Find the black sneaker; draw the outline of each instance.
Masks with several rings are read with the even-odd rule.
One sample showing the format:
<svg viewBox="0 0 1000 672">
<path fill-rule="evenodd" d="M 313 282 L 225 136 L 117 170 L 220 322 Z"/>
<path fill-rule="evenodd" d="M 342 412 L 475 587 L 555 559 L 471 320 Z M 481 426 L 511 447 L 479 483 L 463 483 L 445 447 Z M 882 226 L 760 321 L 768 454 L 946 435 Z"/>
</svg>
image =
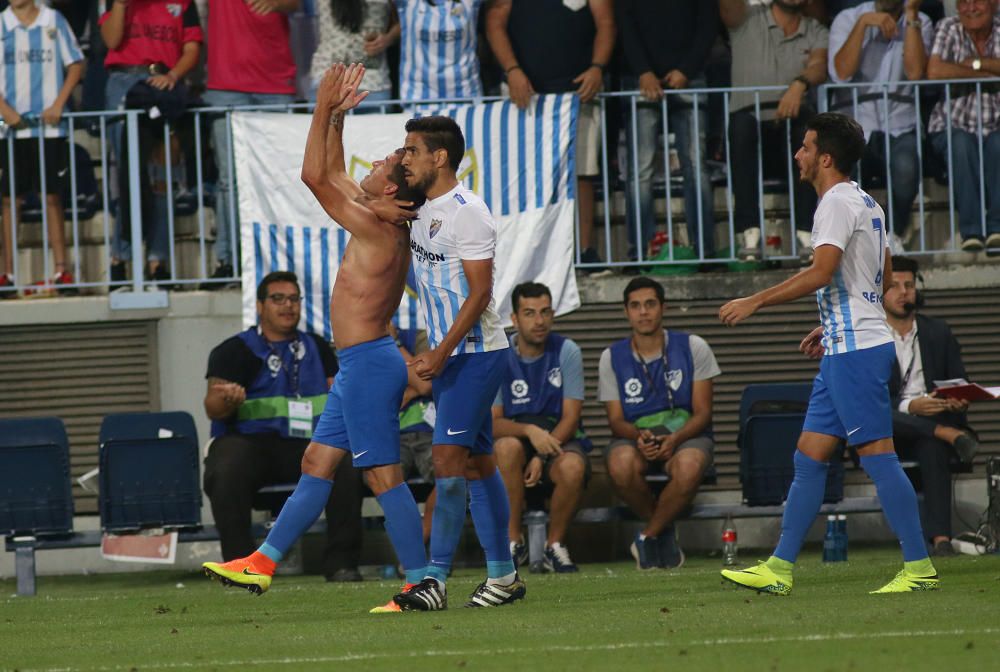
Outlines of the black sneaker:
<svg viewBox="0 0 1000 672">
<path fill-rule="evenodd" d="M 547 546 L 544 553 L 544 565 L 546 570 L 550 572 L 561 573 L 574 573 L 579 571 L 577 566 L 572 562 L 567 548 L 560 543 L 556 543 L 551 546 Z"/>
<path fill-rule="evenodd" d="M 520 541 L 511 541 L 510 546 L 512 559 L 515 565 L 515 568 L 519 568 L 527 564 L 529 557 L 529 550 L 523 539 Z"/>
<path fill-rule="evenodd" d="M 961 462 L 966 465 L 971 464 L 979 448 L 979 444 L 975 437 L 968 433 L 963 433 L 957 437 L 953 446 Z"/>
<path fill-rule="evenodd" d="M 227 263 L 220 263 L 213 272 L 209 279 L 217 281 L 213 282 L 205 282 L 200 287 L 201 290 L 212 291 L 233 287 L 237 283 L 233 279 L 234 270 L 232 265 Z M 221 280 L 227 280 L 226 282 Z"/>
<path fill-rule="evenodd" d="M 655 537 L 647 537 L 643 538 L 637 533 L 630 547 L 631 556 L 636 560 L 637 568 L 642 570 L 653 569 L 661 566 L 659 545 Z"/>
<path fill-rule="evenodd" d="M 446 588 L 435 579 L 428 577 L 406 592 L 402 592 L 394 596 L 393 600 L 402 610 L 417 611 L 431 611 L 447 609 L 447 601 Z"/>
<path fill-rule="evenodd" d="M 672 526 L 667 528 L 656 538 L 659 554 L 660 567 L 668 569 L 677 569 L 681 567 L 685 560 L 685 556 L 677 541 L 675 529 Z"/>
<path fill-rule="evenodd" d="M 503 606 L 524 598 L 526 594 L 526 586 L 516 572 L 512 583 L 505 585 L 493 584 L 483 581 L 470 596 L 465 606 L 470 608 Z"/>
</svg>

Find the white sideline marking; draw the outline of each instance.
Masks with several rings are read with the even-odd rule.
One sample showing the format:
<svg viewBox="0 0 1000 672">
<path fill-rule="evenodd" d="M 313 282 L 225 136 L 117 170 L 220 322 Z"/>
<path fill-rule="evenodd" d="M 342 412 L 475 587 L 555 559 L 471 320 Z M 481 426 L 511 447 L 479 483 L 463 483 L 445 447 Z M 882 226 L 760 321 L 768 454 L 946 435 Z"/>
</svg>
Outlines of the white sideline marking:
<svg viewBox="0 0 1000 672">
<path fill-rule="evenodd" d="M 143 670 L 156 669 L 174 669 L 237 666 L 295 665 L 362 661 L 397 658 L 452 657 L 470 657 L 558 651 L 576 653 L 617 650 L 701 646 L 715 646 L 833 641 L 870 640 L 897 638 L 1000 634 L 1000 628 L 984 628 L 980 629 L 927 630 L 919 631 L 893 631 L 877 633 L 836 633 L 779 637 L 748 637 L 693 640 L 685 642 L 633 642 L 574 646 L 566 645 L 548 645 L 538 648 L 515 647 L 486 650 L 481 649 L 465 650 L 433 650 L 409 652 L 373 652 L 332 656 L 214 661 L 164 663 L 144 662 L 141 666 Z M 84 668 L 62 667 L 58 668 L 17 668 L 23 672 L 75 672 Z M 133 669 L 133 665 L 87 668 L 100 672 L 110 672 Z"/>
</svg>

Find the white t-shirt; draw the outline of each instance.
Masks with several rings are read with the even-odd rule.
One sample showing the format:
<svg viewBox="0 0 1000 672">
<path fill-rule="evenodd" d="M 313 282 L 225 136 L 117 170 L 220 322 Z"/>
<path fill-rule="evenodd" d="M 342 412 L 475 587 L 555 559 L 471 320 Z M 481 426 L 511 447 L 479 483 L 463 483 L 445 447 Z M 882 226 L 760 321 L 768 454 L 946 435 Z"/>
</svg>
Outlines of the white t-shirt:
<svg viewBox="0 0 1000 672">
<path fill-rule="evenodd" d="M 417 289 L 431 347 L 437 347 L 444 339 L 469 293 L 469 287 L 461 261 L 492 260 L 495 256 L 497 232 L 496 224 L 487 206 L 480 197 L 460 183 L 447 193 L 425 203 L 420 209 L 411 229 L 411 246 Z M 485 352 L 508 348 L 508 343 L 497 312 L 495 298 L 491 296 L 490 303 L 464 340 L 451 354 Z"/>
<path fill-rule="evenodd" d="M 843 256 L 830 284 L 816 292 L 824 333 L 822 343 L 826 355 L 837 354 L 874 347 L 894 341 L 885 318 L 882 290 L 883 270 L 889 242 L 885 230 L 885 216 L 881 207 L 853 181 L 837 184 L 824 194 L 815 212 L 811 246 L 815 249 L 822 245 L 833 245 L 843 250 Z"/>
</svg>

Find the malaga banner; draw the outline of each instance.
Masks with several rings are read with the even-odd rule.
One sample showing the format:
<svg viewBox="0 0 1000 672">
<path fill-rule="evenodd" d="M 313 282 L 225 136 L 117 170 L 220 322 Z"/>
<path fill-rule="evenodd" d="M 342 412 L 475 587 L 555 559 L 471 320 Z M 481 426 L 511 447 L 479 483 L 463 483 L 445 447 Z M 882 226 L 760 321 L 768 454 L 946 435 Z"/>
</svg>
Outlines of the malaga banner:
<svg viewBox="0 0 1000 672">
<path fill-rule="evenodd" d="M 453 117 L 464 130 L 467 150 L 459 171 L 459 179 L 484 198 L 499 225 L 494 291 L 501 316 L 509 322 L 511 289 L 518 283 L 531 280 L 545 283 L 551 290 L 557 315 L 577 309 L 580 303 L 573 267 L 575 200 L 574 139 L 578 101 L 573 95 L 541 95 L 530 109 L 521 112 L 509 100 L 446 107 L 437 112 Z M 301 114 L 239 112 L 233 115 L 233 139 L 240 214 L 244 326 L 256 323 L 255 290 L 261 278 L 275 270 L 290 270 L 298 275 L 304 291 L 301 328 L 331 338 L 329 299 L 349 233 L 328 217 L 299 178 L 305 143 L 311 118 Z M 345 159 L 349 173 L 357 181 L 369 171 L 372 162 L 402 146 L 408 114 L 348 116 L 345 125 Z M 394 320 L 400 328 L 423 327 L 410 272 L 409 286 Z"/>
</svg>

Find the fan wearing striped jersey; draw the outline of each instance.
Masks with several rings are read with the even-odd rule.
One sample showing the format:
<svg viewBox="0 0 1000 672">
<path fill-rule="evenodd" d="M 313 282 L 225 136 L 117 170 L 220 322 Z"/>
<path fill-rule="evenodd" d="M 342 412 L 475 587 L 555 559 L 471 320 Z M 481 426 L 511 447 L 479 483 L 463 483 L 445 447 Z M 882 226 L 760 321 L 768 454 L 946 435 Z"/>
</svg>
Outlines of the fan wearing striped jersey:
<svg viewBox="0 0 1000 672">
<path fill-rule="evenodd" d="M 431 380 L 436 413 L 432 451 L 437 499 L 433 514 L 428 575 L 415 589 L 394 598 L 404 609 L 435 610 L 447 608 L 446 580 L 465 519 L 467 487 L 472 518 L 487 560 L 487 577 L 473 593 L 465 606 L 486 607 L 508 604 L 524 597 L 525 586 L 516 573 L 509 546 L 509 500 L 493 454 L 491 406 L 505 372 L 508 343 L 492 296 L 497 235 L 496 223 L 482 199 L 458 181 L 456 172 L 466 150 L 463 132 L 453 119 L 438 115 L 409 120 L 402 163 L 408 185 L 424 191 L 428 199 L 418 212 L 410 240 L 418 292 L 431 348 L 408 363 L 423 380 Z"/>
<path fill-rule="evenodd" d="M 778 547 L 767 561 L 743 570 L 721 570 L 724 578 L 740 586 L 775 595 L 789 595 L 792 588 L 792 571 L 804 539 L 822 504 L 829 461 L 845 441 L 857 450 L 863 468 L 872 479 L 886 517 L 902 548 L 904 567 L 892 580 L 873 594 L 935 590 L 940 582 L 925 545 L 914 489 L 901 468 L 894 449 L 888 383 L 895 360 L 895 349 L 884 311 L 883 294 L 893 275 L 883 209 L 848 176 L 866 148 L 863 130 L 856 121 L 842 114 L 822 113 L 810 121 L 801 147 L 795 155 L 802 181 L 812 183 L 820 199 L 815 214 L 811 240 L 815 255 L 811 266 L 785 281 L 751 296 L 731 301 L 720 308 L 720 320 L 732 327 L 763 307 L 785 303 L 816 292 L 822 323 L 803 340 L 799 348 L 807 355 L 821 360 L 794 459 L 795 476 L 787 497 Z"/>
<path fill-rule="evenodd" d="M 400 163 L 402 151 L 375 162 L 371 171 L 358 185 L 346 173 L 343 152 L 344 113 L 365 99 L 366 93 L 356 91 L 364 75 L 363 65 L 333 65 L 320 85 L 300 176 L 329 216 L 352 234 L 337 275 L 331 301 L 331 321 L 340 367 L 302 462 L 302 476 L 262 546 L 250 556 L 223 564 L 204 563 L 208 575 L 259 594 L 268 589 L 277 562 L 318 517 L 333 485 L 331 478 L 341 460 L 351 453 L 355 467 L 364 470 L 368 484 L 385 512 L 386 529 L 408 579 L 403 593 L 424 577 L 426 562 L 420 513 L 403 477 L 400 461 L 398 412 L 407 383 L 406 365 L 387 328 L 403 292 L 410 262 L 408 221 L 425 198 L 422 189 L 407 186 Z M 386 605 L 371 610 L 376 613 L 401 611 L 392 600 Z"/>
</svg>

